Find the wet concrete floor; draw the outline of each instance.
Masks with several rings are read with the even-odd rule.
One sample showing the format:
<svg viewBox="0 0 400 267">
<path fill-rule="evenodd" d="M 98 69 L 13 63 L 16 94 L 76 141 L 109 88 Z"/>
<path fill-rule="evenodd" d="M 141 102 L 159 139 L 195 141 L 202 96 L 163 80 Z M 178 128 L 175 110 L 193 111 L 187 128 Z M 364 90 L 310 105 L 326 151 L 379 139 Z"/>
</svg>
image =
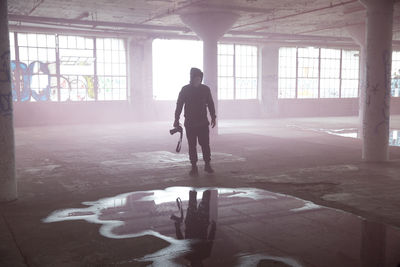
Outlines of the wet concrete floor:
<svg viewBox="0 0 400 267">
<path fill-rule="evenodd" d="M 71 125 L 16 128 L 16 157 L 19 197 L 17 201 L 0 205 L 0 266 L 146 266 L 150 263 L 167 259 L 173 263 L 186 264 L 195 247 L 211 247 L 202 243 L 194 244 L 186 239 L 184 219 L 180 224 L 182 240 L 177 238 L 176 221 L 170 219 L 171 215 L 181 216 L 175 199 L 181 198 L 183 215 L 186 219 L 188 193 L 190 188 L 197 189 L 197 207 L 201 202 L 203 190 L 218 189 L 217 208 L 210 208 L 210 218 L 215 218 L 215 233 L 210 254 L 202 253 L 204 266 L 233 266 L 238 265 L 265 266 L 370 266 L 364 261 L 373 262 L 372 256 L 384 266 L 396 266 L 396 253 L 400 253 L 397 230 L 400 225 L 400 147 L 389 147 L 391 161 L 384 163 L 366 163 L 361 160 L 361 140 L 306 129 L 340 129 L 357 128 L 358 119 L 354 117 L 333 118 L 312 118 L 220 121 L 219 136 L 211 135 L 212 163 L 216 173 L 210 175 L 203 172 L 203 161 L 199 162 L 200 176 L 190 178 L 186 139 L 180 154 L 175 153 L 177 138 L 168 133 L 172 122 L 133 123 L 98 125 Z M 400 130 L 400 117 L 392 116 L 391 127 Z M 160 193 L 170 191 L 167 202 L 158 202 Z M 50 223 L 51 214 L 58 214 L 59 221 Z M 260 192 L 261 198 L 249 197 L 252 191 Z M 243 194 L 232 194 L 232 190 L 242 190 Z M 55 211 L 69 210 L 67 216 Z M 144 216 L 138 214 L 155 215 L 154 219 Z M 207 227 L 210 234 L 212 220 Z"/>
<path fill-rule="evenodd" d="M 396 266 L 400 261 L 400 230 L 382 223 L 369 221 L 349 213 L 321 206 L 300 199 L 255 188 L 206 188 L 172 187 L 162 190 L 138 191 L 101 199 L 93 202 L 83 202 L 84 208 L 73 208 L 56 211 L 43 219 L 44 223 L 68 221 L 72 225 L 76 219 L 101 225 L 98 233 L 108 238 L 119 239 L 134 238 L 150 235 L 165 241 L 168 245 L 142 257 L 129 259 L 114 264 L 143 262 L 157 266 L 258 266 L 262 264 L 266 266 L 330 266 Z"/>
<path fill-rule="evenodd" d="M 357 128 L 345 128 L 343 129 L 304 129 L 306 130 L 323 132 L 329 134 L 343 137 L 356 138 L 362 138 L 362 136 L 361 131 Z M 388 142 L 390 146 L 400 146 L 400 130 L 391 129 L 389 132 L 389 138 Z"/>
</svg>

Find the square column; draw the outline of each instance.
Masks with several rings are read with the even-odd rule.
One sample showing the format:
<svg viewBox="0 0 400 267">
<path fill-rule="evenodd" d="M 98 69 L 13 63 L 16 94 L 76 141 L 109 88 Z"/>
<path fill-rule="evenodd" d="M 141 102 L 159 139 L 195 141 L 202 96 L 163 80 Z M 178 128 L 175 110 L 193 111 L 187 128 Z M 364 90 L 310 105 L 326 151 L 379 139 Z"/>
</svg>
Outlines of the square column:
<svg viewBox="0 0 400 267">
<path fill-rule="evenodd" d="M 10 68 L 10 54 L 7 5 L 7 1 L 5 0 L 0 1 L 0 202 L 4 202 L 14 200 L 17 198 L 17 188 L 15 170 L 15 150 L 14 139 L 13 116 L 13 105 L 11 81 Z"/>
<path fill-rule="evenodd" d="M 262 60 L 261 75 L 262 79 L 261 100 L 263 108 L 264 114 L 269 117 L 273 117 L 278 115 L 278 84 L 279 62 L 279 50 L 280 46 L 276 44 L 270 44 L 262 47 L 261 56 Z"/>
</svg>

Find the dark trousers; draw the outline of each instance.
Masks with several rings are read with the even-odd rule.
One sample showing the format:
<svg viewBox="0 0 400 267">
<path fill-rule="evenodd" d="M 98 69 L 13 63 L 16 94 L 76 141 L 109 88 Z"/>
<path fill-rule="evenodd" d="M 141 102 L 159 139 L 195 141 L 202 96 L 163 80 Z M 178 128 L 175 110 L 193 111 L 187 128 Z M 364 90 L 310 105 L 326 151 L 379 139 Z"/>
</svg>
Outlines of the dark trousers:
<svg viewBox="0 0 400 267">
<path fill-rule="evenodd" d="M 207 124 L 206 126 L 194 127 L 186 127 L 186 134 L 188 142 L 189 150 L 189 155 L 190 161 L 192 164 L 196 164 L 198 160 L 197 151 L 197 139 L 201 147 L 203 156 L 203 160 L 207 163 L 209 163 L 211 159 L 211 156 L 209 140 L 209 128 Z"/>
</svg>

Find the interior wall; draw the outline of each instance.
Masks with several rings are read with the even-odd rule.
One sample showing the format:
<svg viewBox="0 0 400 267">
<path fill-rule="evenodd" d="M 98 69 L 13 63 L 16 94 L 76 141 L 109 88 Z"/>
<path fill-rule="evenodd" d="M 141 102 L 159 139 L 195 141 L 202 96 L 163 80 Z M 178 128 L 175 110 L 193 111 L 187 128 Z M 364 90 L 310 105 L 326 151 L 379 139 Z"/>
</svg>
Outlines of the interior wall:
<svg viewBox="0 0 400 267">
<path fill-rule="evenodd" d="M 18 127 L 29 126 L 37 126 L 55 124 L 76 124 L 83 123 L 87 124 L 110 123 L 127 121 L 132 120 L 132 106 L 126 101 L 111 101 L 109 102 L 36 102 L 32 102 L 14 103 L 14 125 Z"/>
</svg>

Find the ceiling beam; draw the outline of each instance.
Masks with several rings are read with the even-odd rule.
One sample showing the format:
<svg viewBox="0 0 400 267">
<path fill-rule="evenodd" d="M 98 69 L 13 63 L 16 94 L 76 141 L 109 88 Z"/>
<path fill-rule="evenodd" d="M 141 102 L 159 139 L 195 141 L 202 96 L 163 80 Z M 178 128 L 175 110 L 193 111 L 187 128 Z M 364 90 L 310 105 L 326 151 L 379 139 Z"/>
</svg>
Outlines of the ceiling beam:
<svg viewBox="0 0 400 267">
<path fill-rule="evenodd" d="M 292 34 L 276 33 L 266 33 L 262 32 L 246 31 L 239 31 L 231 30 L 233 31 L 228 31 L 227 34 L 230 34 L 234 36 L 259 36 L 268 38 L 273 39 L 277 39 L 298 40 L 314 40 L 312 41 L 319 40 L 345 42 L 353 42 L 352 38 L 346 37 L 323 36 L 309 35 Z"/>
<path fill-rule="evenodd" d="M 266 8 L 256 7 L 243 6 L 224 4 L 213 4 L 209 2 L 210 3 L 202 3 L 195 5 L 198 7 L 202 8 L 221 9 L 225 10 L 242 12 L 255 13 L 262 13 L 267 14 L 265 13 L 270 13 L 275 9 L 271 8 L 270 9 Z"/>
<path fill-rule="evenodd" d="M 191 1 L 190 3 L 177 7 L 170 9 L 166 9 L 168 10 L 161 13 L 151 17 L 150 18 L 143 21 L 139 22 L 139 24 L 143 24 L 148 22 L 168 16 L 174 14 L 179 11 L 183 9 L 189 8 L 191 6 L 199 4 L 201 2 L 206 1 L 204 0 L 194 0 L 196 1 Z"/>
<path fill-rule="evenodd" d="M 113 22 L 99 21 L 94 21 L 74 19 L 55 18 L 34 16 L 17 15 L 13 14 L 8 14 L 8 20 L 10 21 L 32 23 L 53 23 L 63 25 L 83 25 L 95 27 L 123 28 L 139 29 L 146 30 L 174 31 L 181 32 L 190 32 L 191 30 L 186 27 L 169 26 L 147 25 L 128 23 Z"/>
<path fill-rule="evenodd" d="M 330 9 L 336 7 L 345 5 L 359 1 L 360 0 L 350 0 L 345 2 L 341 2 L 337 4 L 331 4 L 327 6 L 309 10 L 304 11 L 279 17 L 274 17 L 249 23 L 247 23 L 235 26 L 232 28 L 235 29 L 245 27 L 262 23 L 279 20 L 293 17 L 312 13 L 327 9 Z M 267 27 L 261 27 L 253 30 L 260 30 L 265 28 Z"/>
</svg>

